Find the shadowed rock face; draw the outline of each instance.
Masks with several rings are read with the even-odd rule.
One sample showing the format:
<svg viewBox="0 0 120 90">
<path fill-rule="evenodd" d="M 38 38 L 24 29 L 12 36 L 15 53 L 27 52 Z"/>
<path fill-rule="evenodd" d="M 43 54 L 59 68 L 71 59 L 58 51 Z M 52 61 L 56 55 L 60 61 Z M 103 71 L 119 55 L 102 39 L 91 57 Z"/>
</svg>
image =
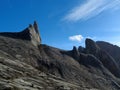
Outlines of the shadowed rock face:
<svg viewBox="0 0 120 90">
<path fill-rule="evenodd" d="M 80 63 L 88 67 L 91 66 L 98 68 L 104 67 L 102 66 L 103 64 L 98 60 L 100 59 L 98 59 L 93 55 L 89 54 L 85 54 L 81 53 L 80 56 Z"/>
<path fill-rule="evenodd" d="M 114 59 L 110 54 L 103 50 L 94 41 L 90 39 L 86 39 L 86 47 L 84 48 L 80 46 L 79 48 L 73 47 L 73 49 L 69 51 L 60 49 L 46 45 L 41 44 L 41 40 L 37 23 L 35 21 L 34 24 L 29 26 L 29 27 L 22 31 L 17 33 L 0 33 L 0 90 L 91 90 L 119 90 L 120 88 L 120 78 L 119 80 L 120 74 L 119 67 L 115 60 Z"/>
<path fill-rule="evenodd" d="M 105 51 L 99 48 L 99 47 L 93 40 L 87 39 L 86 40 L 86 53 L 91 54 L 98 58 L 108 70 L 114 74 L 115 76 L 120 77 L 120 70 L 118 65 L 115 61 L 112 56 L 108 55 L 110 54 Z"/>
<path fill-rule="evenodd" d="M 86 47 L 86 53 L 90 53 L 95 55 L 96 54 L 98 53 L 100 49 L 93 40 L 89 39 L 86 39 L 85 43 Z"/>
<path fill-rule="evenodd" d="M 102 41 L 98 41 L 96 42 L 97 44 L 100 48 L 108 53 L 110 54 L 108 55 L 111 55 L 118 64 L 120 68 L 120 47 L 119 47 L 115 45 L 113 45 L 107 42 Z"/>
</svg>

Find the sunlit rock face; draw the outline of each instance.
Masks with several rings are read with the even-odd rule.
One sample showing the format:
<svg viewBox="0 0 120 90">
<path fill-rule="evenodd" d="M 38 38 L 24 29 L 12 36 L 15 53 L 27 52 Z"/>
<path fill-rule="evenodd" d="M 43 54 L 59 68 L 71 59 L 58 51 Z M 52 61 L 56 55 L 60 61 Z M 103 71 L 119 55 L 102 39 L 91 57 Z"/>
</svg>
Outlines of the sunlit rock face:
<svg viewBox="0 0 120 90">
<path fill-rule="evenodd" d="M 29 33 L 29 36 L 33 45 L 38 46 L 40 43 L 41 45 L 41 40 L 38 26 L 36 20 L 33 25 L 29 25 L 28 29 Z"/>
</svg>

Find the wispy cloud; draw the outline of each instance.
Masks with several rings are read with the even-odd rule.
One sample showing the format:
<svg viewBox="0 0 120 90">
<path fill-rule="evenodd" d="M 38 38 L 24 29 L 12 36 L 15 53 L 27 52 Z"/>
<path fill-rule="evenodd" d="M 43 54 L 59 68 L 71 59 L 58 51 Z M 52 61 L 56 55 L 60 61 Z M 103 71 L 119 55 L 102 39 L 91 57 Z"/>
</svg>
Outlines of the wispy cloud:
<svg viewBox="0 0 120 90">
<path fill-rule="evenodd" d="M 81 35 L 73 35 L 75 36 L 71 36 L 70 35 L 69 40 L 74 41 L 81 42 L 84 37 Z"/>
<path fill-rule="evenodd" d="M 101 13 L 106 10 L 111 9 L 116 9 L 120 8 L 120 0 L 86 0 L 84 4 L 80 4 L 80 5 L 75 7 L 71 10 L 69 12 L 64 18 L 64 20 L 71 21 L 86 20 Z"/>
</svg>

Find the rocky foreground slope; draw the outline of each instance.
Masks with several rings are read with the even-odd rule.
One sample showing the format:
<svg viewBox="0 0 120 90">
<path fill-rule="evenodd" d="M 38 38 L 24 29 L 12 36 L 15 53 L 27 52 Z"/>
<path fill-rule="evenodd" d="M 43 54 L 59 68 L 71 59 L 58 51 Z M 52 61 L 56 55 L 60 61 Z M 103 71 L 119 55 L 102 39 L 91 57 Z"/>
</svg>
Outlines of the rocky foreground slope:
<svg viewBox="0 0 120 90">
<path fill-rule="evenodd" d="M 39 32 L 39 29 L 36 22 L 35 23 L 24 30 L 20 32 L 14 33 L 0 33 L 0 90 L 120 90 L 120 65 L 119 56 L 120 48 L 116 46 L 114 46 L 108 43 L 104 42 L 94 42 L 94 41 L 90 39 L 86 39 L 86 47 L 84 48 L 80 46 L 79 48 L 73 47 L 73 49 L 69 51 L 63 50 L 46 45 L 41 44 L 41 40 Z"/>
</svg>

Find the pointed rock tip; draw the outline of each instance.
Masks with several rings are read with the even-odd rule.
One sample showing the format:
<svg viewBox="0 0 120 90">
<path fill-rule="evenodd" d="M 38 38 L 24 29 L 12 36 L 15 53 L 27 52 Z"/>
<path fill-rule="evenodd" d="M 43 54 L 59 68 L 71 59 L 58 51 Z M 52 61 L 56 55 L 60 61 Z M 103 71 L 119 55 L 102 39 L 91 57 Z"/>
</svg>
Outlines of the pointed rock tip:
<svg viewBox="0 0 120 90">
<path fill-rule="evenodd" d="M 36 32 L 37 33 L 39 34 L 39 28 L 37 22 L 37 20 L 36 22 L 35 20 L 33 25 Z"/>
<path fill-rule="evenodd" d="M 88 38 L 87 37 L 85 41 L 88 42 L 94 42 L 92 39 Z"/>
<path fill-rule="evenodd" d="M 79 49 L 75 46 L 73 46 L 73 50 L 71 50 L 75 53 L 79 53 L 78 50 Z"/>
<path fill-rule="evenodd" d="M 37 24 L 38 25 L 36 20 L 35 19 L 34 24 Z"/>
<path fill-rule="evenodd" d="M 86 38 L 85 43 L 86 47 L 87 46 L 91 45 L 89 46 L 93 45 L 97 45 L 96 44 L 92 39 L 88 38 Z"/>
<path fill-rule="evenodd" d="M 77 47 L 75 46 L 73 46 L 73 50 L 77 50 Z"/>
<path fill-rule="evenodd" d="M 35 20 L 33 24 L 29 24 L 29 27 L 23 31 L 22 30 L 22 34 L 26 34 L 22 36 L 24 36 L 24 38 L 28 38 L 28 40 L 30 40 L 34 46 L 39 46 L 37 45 L 41 44 L 41 39 L 39 31 L 38 25 L 36 21 Z"/>
<path fill-rule="evenodd" d="M 32 28 L 33 27 L 32 24 L 29 24 L 29 27 Z"/>
</svg>

